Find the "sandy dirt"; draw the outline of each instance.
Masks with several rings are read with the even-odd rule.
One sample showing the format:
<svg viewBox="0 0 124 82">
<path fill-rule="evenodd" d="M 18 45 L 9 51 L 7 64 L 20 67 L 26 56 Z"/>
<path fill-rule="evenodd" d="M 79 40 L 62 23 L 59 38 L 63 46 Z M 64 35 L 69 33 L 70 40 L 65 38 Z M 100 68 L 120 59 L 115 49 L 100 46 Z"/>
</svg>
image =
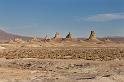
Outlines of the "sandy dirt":
<svg viewBox="0 0 124 82">
<path fill-rule="evenodd" d="M 124 82 L 124 60 L 120 60 L 104 61 L 95 61 L 77 60 L 70 60 L 72 59 L 67 60 L 53 59 L 55 60 L 49 59 L 32 59 L 27 58 L 29 59 L 10 59 L 12 60 L 2 59 L 0 61 L 0 77 L 1 81 L 0 82 Z"/>
<path fill-rule="evenodd" d="M 73 43 L 69 42 L 61 43 L 57 43 L 50 42 L 52 43 L 46 43 L 41 46 L 33 44 L 0 44 L 0 82 L 124 82 L 124 45 L 123 43 L 119 44 L 115 43 L 110 43 L 98 44 L 83 42 Z"/>
</svg>

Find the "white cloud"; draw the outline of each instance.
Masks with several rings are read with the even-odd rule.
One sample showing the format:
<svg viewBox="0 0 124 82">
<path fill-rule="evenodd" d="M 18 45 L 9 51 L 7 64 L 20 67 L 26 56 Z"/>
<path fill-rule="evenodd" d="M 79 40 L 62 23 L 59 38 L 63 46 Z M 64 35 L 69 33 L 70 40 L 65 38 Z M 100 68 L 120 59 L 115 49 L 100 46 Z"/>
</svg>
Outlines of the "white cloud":
<svg viewBox="0 0 124 82">
<path fill-rule="evenodd" d="M 124 13 L 109 13 L 107 14 L 99 14 L 92 16 L 88 17 L 86 20 L 90 21 L 101 22 L 109 21 L 118 20 L 124 20 Z"/>
</svg>

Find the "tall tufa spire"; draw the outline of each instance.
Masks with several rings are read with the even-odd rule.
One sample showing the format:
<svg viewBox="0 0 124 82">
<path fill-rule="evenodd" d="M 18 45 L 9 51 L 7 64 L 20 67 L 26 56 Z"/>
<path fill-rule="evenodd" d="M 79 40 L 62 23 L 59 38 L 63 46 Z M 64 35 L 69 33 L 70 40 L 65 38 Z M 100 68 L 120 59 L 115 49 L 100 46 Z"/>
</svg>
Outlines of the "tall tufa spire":
<svg viewBox="0 0 124 82">
<path fill-rule="evenodd" d="M 66 40 L 72 40 L 72 36 L 71 32 L 69 32 L 66 37 Z"/>
<path fill-rule="evenodd" d="M 91 31 L 91 33 L 88 40 L 95 40 L 93 41 L 97 40 L 96 36 L 96 32 L 95 31 Z"/>
<path fill-rule="evenodd" d="M 60 42 L 62 40 L 61 35 L 59 32 L 56 32 L 54 37 L 53 38 L 54 41 Z"/>
</svg>

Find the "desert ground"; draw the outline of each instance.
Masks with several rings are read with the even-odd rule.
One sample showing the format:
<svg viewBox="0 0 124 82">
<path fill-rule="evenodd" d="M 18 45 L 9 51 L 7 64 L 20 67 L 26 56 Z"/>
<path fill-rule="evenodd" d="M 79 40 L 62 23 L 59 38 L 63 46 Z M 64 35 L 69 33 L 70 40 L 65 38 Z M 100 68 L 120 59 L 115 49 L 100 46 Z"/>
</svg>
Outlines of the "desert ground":
<svg viewBox="0 0 124 82">
<path fill-rule="evenodd" d="M 25 43 L 21 43 L 23 44 L 18 43 L 8 44 L 0 44 L 0 82 L 124 82 L 124 43 L 93 43 L 81 41 L 79 42 L 70 42 L 66 41 L 68 42 L 55 43 L 57 42 L 34 43 L 29 43 L 31 44 Z"/>
</svg>

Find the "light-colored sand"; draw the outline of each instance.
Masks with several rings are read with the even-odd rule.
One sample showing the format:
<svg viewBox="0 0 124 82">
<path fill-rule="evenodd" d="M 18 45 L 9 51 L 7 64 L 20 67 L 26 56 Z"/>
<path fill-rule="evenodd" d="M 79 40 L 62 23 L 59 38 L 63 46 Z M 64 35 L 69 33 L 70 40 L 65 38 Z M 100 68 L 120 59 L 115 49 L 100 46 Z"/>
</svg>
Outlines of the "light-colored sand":
<svg viewBox="0 0 124 82">
<path fill-rule="evenodd" d="M 108 61 L 90 61 L 78 59 L 36 59 L 32 58 L 18 59 L 7 59 L 1 58 L 0 61 L 0 82 L 124 82 L 124 60 L 119 60 L 119 59 Z M 79 46 L 77 47 L 83 46 L 84 48 L 84 46 L 88 47 L 88 46 L 92 47 L 96 46 L 95 47 L 101 46 L 99 47 L 124 47 L 124 44 L 109 43 L 105 44 L 92 44 L 85 42 L 75 43 L 75 44 L 70 42 L 60 43 L 51 43 L 53 42 L 44 44 L 46 47 L 53 47 L 59 46 L 57 47 L 68 46 Z M 6 44 L 1 44 L 0 49 L 2 51 L 4 51 L 4 49 L 14 49 L 26 46 L 27 47 L 27 44 L 20 44 L 18 45 L 14 44 L 10 44 L 4 45 Z M 118 56 L 123 56 L 123 50 L 120 51 L 120 55 L 116 55 Z M 30 47 L 40 47 L 38 46 L 33 44 L 31 45 L 34 45 Z M 12 55 L 15 51 L 10 51 Z M 14 54 L 19 54 L 18 52 Z M 52 53 L 53 51 L 54 53 L 54 48 L 53 49 Z M 47 49 L 45 53 L 48 51 Z M 112 56 L 110 55 L 110 57 L 114 57 Z M 64 57 L 68 57 L 70 56 L 66 56 Z M 30 53 L 31 51 L 27 52 Z M 83 50 L 82 48 L 81 52 Z M 35 52 L 33 51 L 32 51 L 33 53 Z M 35 56 L 37 55 L 35 54 L 34 54 Z M 72 51 L 71 53 L 73 54 Z M 106 55 L 108 54 L 103 54 Z M 30 46 L 28 46 L 29 48 Z M 116 51 L 114 52 L 116 53 Z M 96 52 L 95 54 L 97 54 Z M 10 54 L 9 56 L 11 56 Z M 12 56 L 14 56 L 13 54 Z M 89 53 L 89 50 L 88 51 Z M 51 53 L 50 54 L 51 56 Z"/>
<path fill-rule="evenodd" d="M 72 59 L 66 60 L 59 60 L 53 59 L 55 60 L 47 59 L 35 59 L 29 58 L 31 59 L 14 59 L 8 60 L 4 59 L 0 59 L 0 77 L 1 81 L 0 82 L 124 82 L 124 61 L 122 60 L 104 61 L 95 61 L 77 60 L 70 60 Z"/>
</svg>

